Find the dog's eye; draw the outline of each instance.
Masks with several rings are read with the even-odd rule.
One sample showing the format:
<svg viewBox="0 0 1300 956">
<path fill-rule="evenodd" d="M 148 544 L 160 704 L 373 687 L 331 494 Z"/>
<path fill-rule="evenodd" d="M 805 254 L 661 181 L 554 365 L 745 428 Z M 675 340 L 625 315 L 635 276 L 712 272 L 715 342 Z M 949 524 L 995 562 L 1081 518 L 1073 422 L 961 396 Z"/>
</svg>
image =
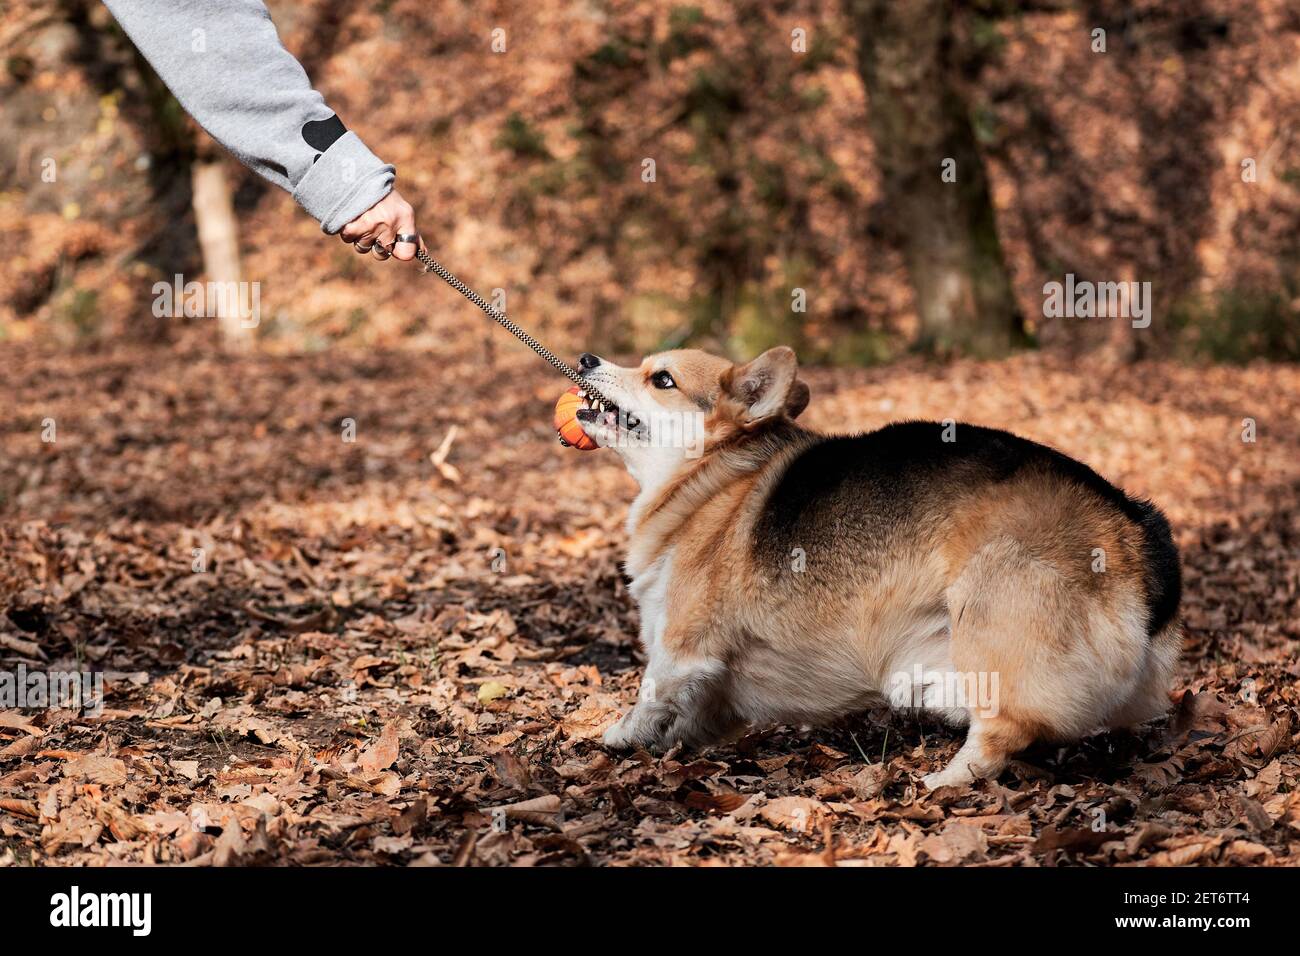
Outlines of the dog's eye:
<svg viewBox="0 0 1300 956">
<path fill-rule="evenodd" d="M 654 386 L 659 389 L 667 389 L 676 388 L 675 383 L 670 373 L 665 370 L 660 370 L 651 377 L 651 381 Z"/>
</svg>

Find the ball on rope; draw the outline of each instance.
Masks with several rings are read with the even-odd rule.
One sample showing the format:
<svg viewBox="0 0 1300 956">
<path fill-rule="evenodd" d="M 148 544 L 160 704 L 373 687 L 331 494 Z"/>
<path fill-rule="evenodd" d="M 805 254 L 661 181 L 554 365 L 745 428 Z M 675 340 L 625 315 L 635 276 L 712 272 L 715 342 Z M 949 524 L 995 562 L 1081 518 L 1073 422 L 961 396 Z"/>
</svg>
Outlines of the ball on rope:
<svg viewBox="0 0 1300 956">
<path fill-rule="evenodd" d="M 553 421 L 561 443 L 583 451 L 592 450 L 600 447 L 585 433 L 576 417 L 577 411 L 586 406 L 579 386 L 573 386 L 560 396 L 556 404 Z"/>
</svg>

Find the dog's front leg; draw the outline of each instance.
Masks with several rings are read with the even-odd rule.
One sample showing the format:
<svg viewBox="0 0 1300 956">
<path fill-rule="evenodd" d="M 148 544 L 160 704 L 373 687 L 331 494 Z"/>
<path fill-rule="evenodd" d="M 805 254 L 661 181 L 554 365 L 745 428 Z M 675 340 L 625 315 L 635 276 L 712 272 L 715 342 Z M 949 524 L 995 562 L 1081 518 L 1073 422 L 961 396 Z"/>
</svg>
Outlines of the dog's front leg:
<svg viewBox="0 0 1300 956">
<path fill-rule="evenodd" d="M 606 746 L 617 749 L 641 747 L 652 750 L 668 749 L 677 743 L 696 745 L 712 742 L 725 730 L 728 722 L 720 716 L 727 711 L 720 698 L 720 687 L 724 673 L 723 662 L 706 658 L 674 659 L 660 647 L 653 651 L 634 707 L 606 731 L 603 739 Z"/>
<path fill-rule="evenodd" d="M 672 712 L 658 696 L 658 681 L 647 673 L 642 679 L 636 702 L 616 723 L 606 730 L 602 740 L 607 747 L 618 749 L 627 749 L 650 746 L 659 739 L 672 721 Z"/>
</svg>

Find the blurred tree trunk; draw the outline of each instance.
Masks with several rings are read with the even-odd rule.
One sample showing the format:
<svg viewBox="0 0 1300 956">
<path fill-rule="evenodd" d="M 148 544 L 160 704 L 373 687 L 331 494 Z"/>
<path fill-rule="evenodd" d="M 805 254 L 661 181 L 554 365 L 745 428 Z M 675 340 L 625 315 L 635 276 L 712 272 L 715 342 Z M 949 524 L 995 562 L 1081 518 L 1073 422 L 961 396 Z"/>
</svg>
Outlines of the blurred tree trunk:
<svg viewBox="0 0 1300 956">
<path fill-rule="evenodd" d="M 170 282 L 174 273 L 190 274 L 198 267 L 196 231 L 188 216 L 193 209 L 192 177 L 196 140 L 193 124 L 165 85 L 118 26 L 104 6 L 96 0 L 59 0 L 57 10 L 76 33 L 77 45 L 71 59 L 90 85 L 102 95 L 120 96 L 121 116 L 135 129 L 148 158 L 148 173 L 152 196 L 147 226 L 129 256 L 150 266 L 160 276 Z M 174 337 L 173 319 L 155 317 L 147 309 L 121 330 L 124 338 L 143 343 L 164 343 Z"/>
<path fill-rule="evenodd" d="M 198 150 L 192 166 L 192 206 L 203 262 L 204 274 L 209 282 L 224 284 L 227 289 L 235 289 L 241 278 L 238 225 L 234 209 L 233 194 L 223 159 L 211 142 Z M 253 341 L 252 329 L 245 326 L 240 311 L 241 297 L 237 294 L 224 294 L 217 299 L 218 312 L 217 317 L 223 345 L 236 351 L 250 347 Z"/>
<path fill-rule="evenodd" d="M 925 352 L 1002 355 L 1025 341 L 1023 323 L 1012 292 L 1001 249 L 987 181 L 966 104 L 958 88 L 954 61 L 951 0 L 844 0 L 858 37 L 858 67 L 868 95 L 870 129 L 913 288 L 920 325 L 916 345 Z M 944 160 L 954 160 L 955 181 L 943 181 Z"/>
<path fill-rule="evenodd" d="M 155 72 L 99 3 L 82 0 L 60 0 L 59 10 L 78 35 L 78 45 L 73 61 L 84 71 L 89 82 L 104 95 L 128 91 L 122 102 L 123 115 L 133 124 L 149 154 L 154 223 L 133 254 L 170 279 L 174 273 L 189 274 L 199 267 L 195 246 L 196 237 L 205 277 L 212 283 L 240 282 L 241 267 L 233 192 L 224 153 L 190 119 Z M 239 311 L 240 295 L 223 295 L 219 301 L 218 323 L 221 340 L 226 347 L 245 348 L 254 342 L 252 329 L 244 327 Z M 147 315 L 136 319 L 125 331 L 128 337 L 154 343 L 170 338 L 170 322 Z"/>
</svg>

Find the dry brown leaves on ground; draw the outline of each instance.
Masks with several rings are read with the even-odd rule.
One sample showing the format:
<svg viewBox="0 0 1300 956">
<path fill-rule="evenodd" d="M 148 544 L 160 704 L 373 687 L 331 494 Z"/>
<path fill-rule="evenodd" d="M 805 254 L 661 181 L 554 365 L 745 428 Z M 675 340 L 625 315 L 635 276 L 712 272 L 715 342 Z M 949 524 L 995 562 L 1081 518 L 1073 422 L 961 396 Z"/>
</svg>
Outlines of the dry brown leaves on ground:
<svg viewBox="0 0 1300 956">
<path fill-rule="evenodd" d="M 404 354 L 228 359 L 145 351 L 68 357 L 10 350 L 0 420 L 0 658 L 5 669 L 94 669 L 107 674 L 104 712 L 0 709 L 0 862 L 75 865 L 149 861 L 198 865 L 368 863 L 403 865 L 742 864 L 840 865 L 1295 864 L 1300 858 L 1298 731 L 1300 373 L 1295 368 L 1191 369 L 1156 363 L 1112 375 L 1032 356 L 1005 363 L 810 373 L 812 425 L 860 430 L 905 417 L 950 417 L 1010 428 L 1073 454 L 1169 511 L 1185 558 L 1188 644 L 1171 719 L 1148 730 L 1029 751 L 998 781 L 967 791 L 921 791 L 916 780 L 953 753 L 960 735 L 907 717 L 868 713 L 826 729 L 773 728 L 708 753 L 610 755 L 598 738 L 636 691 L 635 617 L 618 566 L 631 483 L 611 454 L 564 452 L 549 431 L 549 403 L 563 386 L 516 350 L 487 367 L 476 352 L 434 358 Z M 1242 419 L 1256 419 L 1259 441 L 1240 441 Z M 57 442 L 40 442 L 44 419 L 57 421 Z M 346 418 L 356 420 L 356 442 L 339 438 Z"/>
</svg>

